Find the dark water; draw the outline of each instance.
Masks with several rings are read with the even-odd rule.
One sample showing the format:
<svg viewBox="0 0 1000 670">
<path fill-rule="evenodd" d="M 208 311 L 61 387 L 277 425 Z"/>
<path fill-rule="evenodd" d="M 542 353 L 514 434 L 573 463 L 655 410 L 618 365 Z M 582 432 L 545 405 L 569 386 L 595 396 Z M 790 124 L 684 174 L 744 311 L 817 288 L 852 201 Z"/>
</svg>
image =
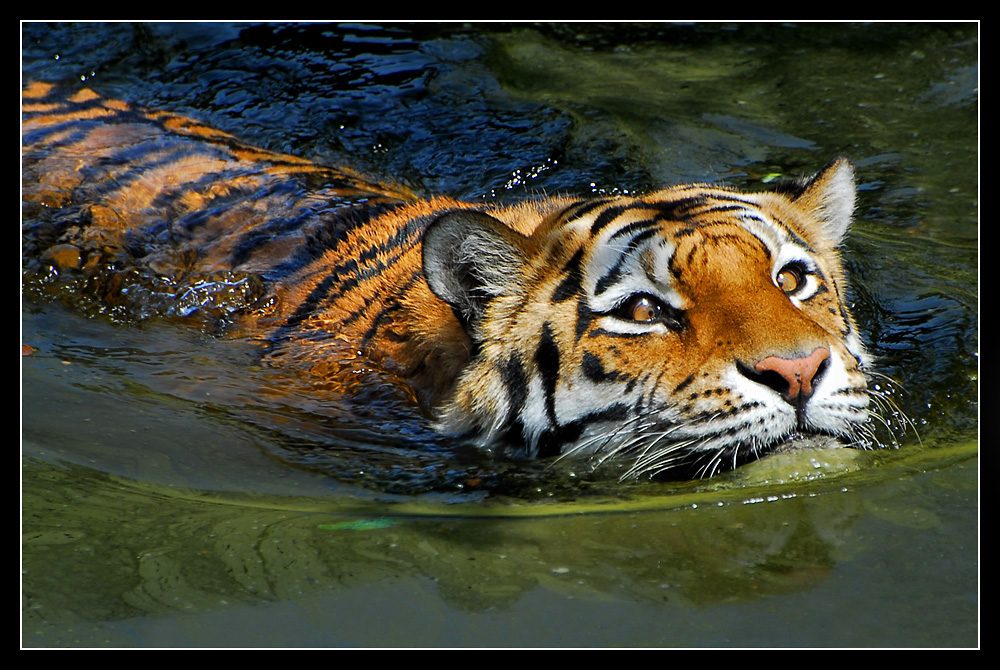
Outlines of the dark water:
<svg viewBox="0 0 1000 670">
<path fill-rule="evenodd" d="M 267 400 L 268 372 L 255 366 L 255 348 L 154 319 L 117 324 L 99 315 L 87 319 L 31 289 L 22 306 L 22 340 L 39 348 L 22 362 L 22 643 L 26 646 L 489 645 L 594 646 L 975 646 L 978 642 L 978 172 L 977 168 L 978 34 L 975 24 L 677 25 L 435 25 L 23 24 L 22 78 L 93 86 L 104 94 L 192 116 L 254 144 L 403 181 L 422 193 L 511 201 L 536 193 L 634 192 L 681 181 L 722 180 L 755 189 L 773 174 L 800 176 L 843 154 L 858 165 L 862 205 L 846 251 L 857 315 L 881 370 L 902 384 L 897 400 L 919 429 L 895 451 L 776 457 L 706 483 L 620 485 L 571 470 L 469 461 L 464 455 L 401 447 L 397 434 L 424 439 L 413 418 Z"/>
</svg>

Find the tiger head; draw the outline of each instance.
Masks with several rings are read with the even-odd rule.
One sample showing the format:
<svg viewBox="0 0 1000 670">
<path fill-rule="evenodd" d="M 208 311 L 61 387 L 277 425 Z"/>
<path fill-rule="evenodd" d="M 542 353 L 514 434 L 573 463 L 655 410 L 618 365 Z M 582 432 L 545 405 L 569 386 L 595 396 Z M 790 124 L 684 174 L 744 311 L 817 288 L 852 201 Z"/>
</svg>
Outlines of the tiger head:
<svg viewBox="0 0 1000 670">
<path fill-rule="evenodd" d="M 423 270 L 430 289 L 450 306 L 468 334 L 473 352 L 440 412 L 440 427 L 497 451 L 532 456 L 583 454 L 599 459 L 625 459 L 626 476 L 649 476 L 681 470 L 703 477 L 764 454 L 788 442 L 812 436 L 863 447 L 871 437 L 866 369 L 869 361 L 845 300 L 845 279 L 838 248 L 848 230 L 856 199 L 852 164 L 840 158 L 810 179 L 777 192 L 747 193 L 705 184 L 674 187 L 642 197 L 565 201 L 526 235 L 514 231 L 517 223 L 474 210 L 455 210 L 432 223 L 424 237 Z"/>
</svg>

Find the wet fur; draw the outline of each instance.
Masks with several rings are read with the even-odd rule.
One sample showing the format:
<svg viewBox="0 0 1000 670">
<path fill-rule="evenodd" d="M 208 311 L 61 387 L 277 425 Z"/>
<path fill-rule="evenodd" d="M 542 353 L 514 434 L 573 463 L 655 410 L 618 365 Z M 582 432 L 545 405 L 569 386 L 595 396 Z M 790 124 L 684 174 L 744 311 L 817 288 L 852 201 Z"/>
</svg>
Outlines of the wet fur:
<svg viewBox="0 0 1000 670">
<path fill-rule="evenodd" d="M 358 359 L 391 376 L 446 432 L 505 453 L 538 456 L 576 454 L 629 462 L 628 475 L 648 475 L 695 463 L 704 475 L 766 452 L 800 431 L 823 433 L 853 444 L 871 444 L 867 359 L 844 298 L 846 282 L 838 251 L 854 207 L 853 168 L 841 159 L 792 189 L 750 194 L 712 185 L 681 185 L 636 198 L 545 198 L 510 206 L 463 203 L 446 197 L 421 199 L 404 186 L 375 182 L 348 168 L 332 168 L 253 147 L 186 117 L 141 108 L 82 89 L 68 95 L 46 84 L 32 84 L 23 91 L 23 181 L 25 266 L 30 273 L 49 267 L 86 278 L 105 301 L 127 300 L 127 287 L 163 277 L 188 288 L 206 277 L 253 278 L 260 290 L 224 315 L 228 332 L 269 341 L 271 364 L 286 366 L 317 391 L 349 394 Z M 832 373 L 808 411 L 792 412 L 775 392 L 741 378 L 736 367 L 772 356 L 803 356 L 817 347 L 830 348 Z M 780 254 L 799 254 L 819 285 L 807 299 L 796 300 L 774 285 Z M 645 290 L 669 307 L 672 322 L 632 325 L 612 313 L 630 295 Z"/>
</svg>

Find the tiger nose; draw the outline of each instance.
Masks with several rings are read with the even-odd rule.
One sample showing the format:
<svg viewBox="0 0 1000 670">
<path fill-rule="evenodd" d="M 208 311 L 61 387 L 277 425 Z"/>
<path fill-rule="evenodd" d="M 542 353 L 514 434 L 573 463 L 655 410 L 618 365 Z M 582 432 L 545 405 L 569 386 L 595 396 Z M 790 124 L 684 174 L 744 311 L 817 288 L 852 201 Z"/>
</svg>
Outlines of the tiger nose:
<svg viewBox="0 0 1000 670">
<path fill-rule="evenodd" d="M 804 403 L 811 397 L 814 391 L 813 385 L 817 382 L 825 370 L 830 354 L 829 348 L 818 347 L 807 356 L 798 358 L 788 359 L 775 356 L 769 356 L 757 362 L 752 369 L 758 374 L 749 377 L 781 393 L 786 402 L 794 404 Z"/>
</svg>

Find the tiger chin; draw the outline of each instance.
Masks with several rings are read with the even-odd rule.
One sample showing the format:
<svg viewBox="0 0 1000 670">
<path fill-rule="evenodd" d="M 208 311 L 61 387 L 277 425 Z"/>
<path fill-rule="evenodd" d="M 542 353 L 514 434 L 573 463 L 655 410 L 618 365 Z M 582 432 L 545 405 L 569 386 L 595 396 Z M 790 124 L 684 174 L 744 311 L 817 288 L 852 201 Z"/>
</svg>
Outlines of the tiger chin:
<svg viewBox="0 0 1000 670">
<path fill-rule="evenodd" d="M 681 185 L 636 198 L 581 200 L 557 207 L 528 236 L 512 231 L 510 223 L 481 211 L 447 212 L 431 224 L 424 237 L 423 270 L 431 290 L 454 309 L 475 350 L 440 409 L 439 429 L 503 453 L 536 457 L 573 456 L 625 463 L 623 477 L 710 476 L 776 450 L 804 446 L 871 446 L 874 440 L 869 421 L 871 399 L 865 378 L 869 360 L 844 299 L 845 279 L 838 249 L 850 225 L 855 202 L 854 171 L 848 160 L 839 159 L 805 182 L 783 192 L 746 193 L 710 185 Z"/>
<path fill-rule="evenodd" d="M 838 159 L 811 178 L 773 191 L 752 193 L 706 184 L 675 186 L 640 197 L 543 198 L 508 206 L 464 203 L 448 198 L 421 199 L 404 187 L 371 181 L 356 173 L 253 147 L 191 119 L 103 97 L 88 88 L 65 94 L 50 84 L 30 84 L 22 94 L 23 249 L 26 272 L 78 274 L 102 299 L 120 307 L 138 295 L 192 296 L 210 286 L 259 286 L 259 291 L 221 309 L 232 332 L 271 342 L 268 364 L 292 369 L 314 392 L 355 393 L 351 363 L 360 357 L 398 382 L 412 402 L 433 417 L 438 431 L 504 456 L 591 459 L 594 464 L 617 464 L 622 477 L 710 476 L 776 450 L 802 445 L 878 446 L 873 424 L 892 401 L 867 389 L 868 358 L 845 300 L 845 276 L 838 249 L 848 231 L 855 203 L 854 171 L 848 160 Z"/>
</svg>

